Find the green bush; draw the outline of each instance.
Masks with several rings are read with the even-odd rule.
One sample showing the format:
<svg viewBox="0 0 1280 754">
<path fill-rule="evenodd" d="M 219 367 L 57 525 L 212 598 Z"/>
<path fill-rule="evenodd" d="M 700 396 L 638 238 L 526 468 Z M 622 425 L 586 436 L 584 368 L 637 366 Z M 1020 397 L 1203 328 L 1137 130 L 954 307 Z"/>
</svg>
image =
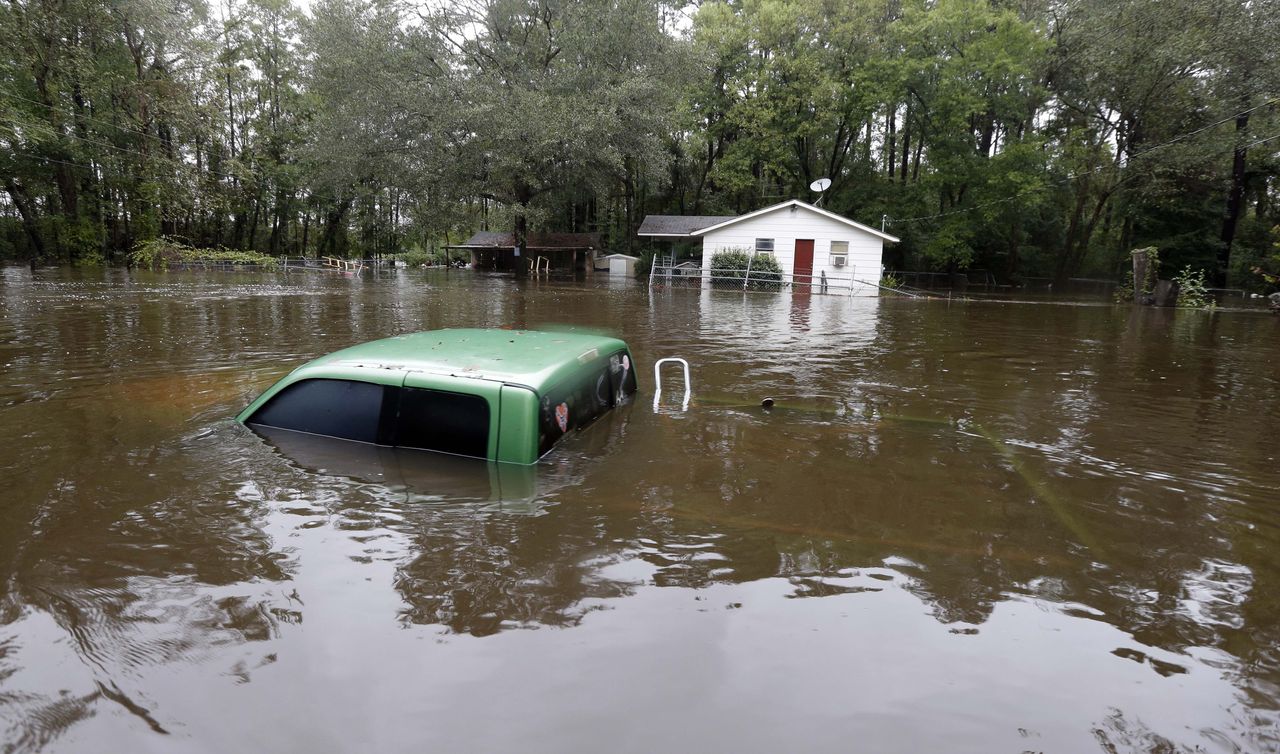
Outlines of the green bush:
<svg viewBox="0 0 1280 754">
<path fill-rule="evenodd" d="M 226 249 L 221 247 L 214 249 L 204 249 L 196 248 L 176 238 L 167 236 L 158 237 L 139 242 L 129 256 L 130 263 L 136 266 L 155 269 L 173 264 L 223 263 L 237 265 L 255 265 L 268 269 L 275 269 L 278 264 L 277 258 L 255 251 Z"/>
<path fill-rule="evenodd" d="M 1208 292 L 1204 270 L 1194 270 L 1188 265 L 1182 272 L 1173 279 L 1178 286 L 1178 292 L 1177 305 L 1182 308 L 1213 308 L 1216 304 Z"/>
<path fill-rule="evenodd" d="M 745 280 L 747 287 L 754 289 L 771 288 L 776 289 L 782 280 L 781 267 L 775 258 L 768 254 L 757 254 L 745 248 L 734 248 L 714 253 L 710 261 L 710 272 L 712 279 L 712 287 L 721 288 L 742 288 Z"/>
<path fill-rule="evenodd" d="M 408 267 L 415 268 L 424 266 L 434 262 L 433 256 L 428 252 L 420 248 L 416 247 L 395 256 L 397 259 L 404 262 Z"/>
<path fill-rule="evenodd" d="M 1272 228 L 1271 233 L 1276 239 L 1273 245 L 1273 253 L 1261 261 L 1260 265 L 1251 266 L 1250 271 L 1264 282 L 1266 289 L 1271 289 L 1280 284 L 1280 224 Z"/>
<path fill-rule="evenodd" d="M 651 248 L 640 250 L 638 259 L 635 264 L 635 275 L 639 278 L 647 278 L 655 261 L 656 252 Z"/>
</svg>

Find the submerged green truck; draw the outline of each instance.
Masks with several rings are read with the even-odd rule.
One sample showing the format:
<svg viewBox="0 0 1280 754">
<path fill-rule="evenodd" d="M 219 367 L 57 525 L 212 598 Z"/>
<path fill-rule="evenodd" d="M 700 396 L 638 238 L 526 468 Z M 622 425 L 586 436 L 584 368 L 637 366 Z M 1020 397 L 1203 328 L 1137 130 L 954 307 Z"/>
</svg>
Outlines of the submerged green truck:
<svg viewBox="0 0 1280 754">
<path fill-rule="evenodd" d="M 533 464 L 566 435 L 586 426 L 636 393 L 635 366 L 625 342 L 614 338 L 576 333 L 472 329 L 453 329 L 416 333 L 369 342 L 332 353 L 302 365 L 277 382 L 236 417 L 244 425 L 276 428 L 379 445 L 421 449 L 519 464 Z"/>
</svg>

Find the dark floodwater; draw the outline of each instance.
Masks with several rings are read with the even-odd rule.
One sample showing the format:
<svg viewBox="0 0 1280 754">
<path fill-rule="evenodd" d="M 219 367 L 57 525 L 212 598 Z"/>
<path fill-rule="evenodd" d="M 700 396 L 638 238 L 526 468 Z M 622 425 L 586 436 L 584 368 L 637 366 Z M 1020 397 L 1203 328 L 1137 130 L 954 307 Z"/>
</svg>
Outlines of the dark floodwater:
<svg viewBox="0 0 1280 754">
<path fill-rule="evenodd" d="M 1280 318 L 1261 313 L 1152 311 L 1116 307 L 790 297 L 559 282 L 527 283 L 455 272 L 369 278 L 7 270 L 0 275 L 0 714 L 4 751 L 370 751 L 1063 752 L 1276 751 L 1280 733 Z M 658 357 L 683 354 L 694 364 L 694 406 L 654 413 L 648 371 L 638 400 L 564 445 L 533 473 L 288 436 L 264 440 L 229 418 L 276 377 L 307 358 L 367 339 L 443 327 L 586 324 L 627 338 L 644 370 Z M 765 394 L 779 401 L 772 414 L 754 407 Z"/>
</svg>

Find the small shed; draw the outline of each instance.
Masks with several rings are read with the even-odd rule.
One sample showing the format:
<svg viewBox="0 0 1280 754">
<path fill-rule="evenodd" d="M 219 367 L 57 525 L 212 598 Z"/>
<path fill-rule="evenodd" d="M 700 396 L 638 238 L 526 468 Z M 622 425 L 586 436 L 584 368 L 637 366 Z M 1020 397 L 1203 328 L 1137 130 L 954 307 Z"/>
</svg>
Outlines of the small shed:
<svg viewBox="0 0 1280 754">
<path fill-rule="evenodd" d="M 639 259 L 638 257 L 620 253 L 606 255 L 603 259 L 607 261 L 609 274 L 613 275 L 635 277 L 635 265 Z"/>
</svg>

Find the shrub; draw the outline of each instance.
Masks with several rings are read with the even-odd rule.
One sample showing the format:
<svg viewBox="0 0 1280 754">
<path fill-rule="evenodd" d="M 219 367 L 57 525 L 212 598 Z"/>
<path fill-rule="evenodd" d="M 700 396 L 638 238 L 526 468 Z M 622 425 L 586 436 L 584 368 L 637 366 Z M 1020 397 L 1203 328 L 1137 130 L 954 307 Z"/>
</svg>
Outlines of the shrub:
<svg viewBox="0 0 1280 754">
<path fill-rule="evenodd" d="M 1280 283 L 1280 224 L 1272 228 L 1271 233 L 1276 239 L 1273 245 L 1274 251 L 1270 256 L 1262 260 L 1262 265 L 1251 267 L 1251 272 L 1261 278 L 1268 288 L 1273 287 Z"/>
<path fill-rule="evenodd" d="M 1215 304 L 1207 289 L 1204 270 L 1194 270 L 1188 265 L 1182 272 L 1173 279 L 1178 286 L 1177 306 L 1184 308 L 1213 308 Z"/>
<path fill-rule="evenodd" d="M 204 249 L 196 248 L 174 237 L 161 236 L 139 242 L 129 256 L 130 263 L 136 266 L 154 269 L 176 263 L 224 263 L 238 265 L 256 265 L 268 269 L 275 269 L 279 260 L 266 254 L 254 251 L 225 249 L 220 247 L 215 249 Z"/>
<path fill-rule="evenodd" d="M 432 255 L 428 252 L 418 247 L 414 247 L 408 251 L 395 255 L 397 259 L 404 262 L 407 267 L 416 268 L 431 264 L 434 260 Z"/>
<path fill-rule="evenodd" d="M 635 264 L 635 271 L 636 277 L 641 278 L 648 277 L 655 260 L 656 252 L 651 248 L 640 250 L 639 257 Z"/>
<path fill-rule="evenodd" d="M 713 254 L 710 261 L 710 271 L 713 287 L 724 288 L 743 287 L 744 280 L 751 289 L 776 288 L 782 281 L 781 267 L 775 258 L 768 254 L 757 254 L 745 248 L 731 248 Z"/>
</svg>

